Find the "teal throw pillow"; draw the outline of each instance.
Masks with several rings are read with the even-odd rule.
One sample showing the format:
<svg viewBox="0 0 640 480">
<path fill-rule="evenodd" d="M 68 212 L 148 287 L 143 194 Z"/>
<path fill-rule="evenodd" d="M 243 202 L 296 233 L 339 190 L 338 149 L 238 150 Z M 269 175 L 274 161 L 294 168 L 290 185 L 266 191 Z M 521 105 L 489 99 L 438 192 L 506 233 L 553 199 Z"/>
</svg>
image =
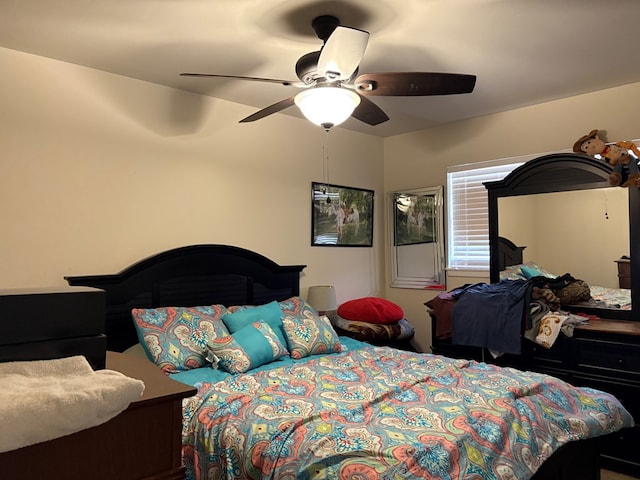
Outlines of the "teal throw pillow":
<svg viewBox="0 0 640 480">
<path fill-rule="evenodd" d="M 223 369 L 231 373 L 242 373 L 273 361 L 289 354 L 286 348 L 272 328 L 264 321 L 259 321 L 243 327 L 230 336 L 223 337 L 214 339 L 208 346 L 209 350 L 216 356 Z"/>
<path fill-rule="evenodd" d="M 528 279 L 535 278 L 533 277 L 541 276 L 541 272 L 539 272 L 536 268 L 528 266 L 529 265 L 521 265 L 521 270 L 525 277 Z"/>
<path fill-rule="evenodd" d="M 271 327 L 276 334 L 283 345 L 287 345 L 282 324 L 282 319 L 283 313 L 279 306 L 278 302 L 274 301 L 270 303 L 258 306 L 253 306 L 231 307 L 232 312 L 226 314 L 221 318 L 228 329 L 232 334 L 238 331 L 244 327 L 259 321 L 264 321 Z"/>
</svg>

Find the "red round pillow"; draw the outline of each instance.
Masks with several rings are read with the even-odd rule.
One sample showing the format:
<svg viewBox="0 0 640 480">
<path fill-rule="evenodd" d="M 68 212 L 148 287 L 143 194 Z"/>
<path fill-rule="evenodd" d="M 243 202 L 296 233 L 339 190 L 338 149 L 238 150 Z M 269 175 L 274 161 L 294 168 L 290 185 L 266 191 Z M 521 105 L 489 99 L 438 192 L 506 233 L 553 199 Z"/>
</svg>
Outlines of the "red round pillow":
<svg viewBox="0 0 640 480">
<path fill-rule="evenodd" d="M 401 307 L 394 303 L 385 299 L 376 297 L 365 297 L 348 301 L 340 305 L 337 311 L 339 316 L 348 320 L 353 320 L 371 323 L 385 324 L 389 324 L 397 322 L 405 316 Z"/>
</svg>

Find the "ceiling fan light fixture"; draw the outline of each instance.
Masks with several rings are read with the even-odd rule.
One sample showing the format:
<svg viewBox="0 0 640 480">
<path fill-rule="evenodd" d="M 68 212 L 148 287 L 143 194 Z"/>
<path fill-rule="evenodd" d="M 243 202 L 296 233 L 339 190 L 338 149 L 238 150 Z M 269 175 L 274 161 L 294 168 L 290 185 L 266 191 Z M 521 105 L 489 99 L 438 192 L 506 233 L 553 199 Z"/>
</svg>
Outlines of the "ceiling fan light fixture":
<svg viewBox="0 0 640 480">
<path fill-rule="evenodd" d="M 360 96 L 356 93 L 348 89 L 332 86 L 310 88 L 303 91 L 295 96 L 295 103 L 300 109 L 305 117 L 314 124 L 321 126 L 327 129 L 340 124 L 349 118 L 360 102 Z"/>
</svg>

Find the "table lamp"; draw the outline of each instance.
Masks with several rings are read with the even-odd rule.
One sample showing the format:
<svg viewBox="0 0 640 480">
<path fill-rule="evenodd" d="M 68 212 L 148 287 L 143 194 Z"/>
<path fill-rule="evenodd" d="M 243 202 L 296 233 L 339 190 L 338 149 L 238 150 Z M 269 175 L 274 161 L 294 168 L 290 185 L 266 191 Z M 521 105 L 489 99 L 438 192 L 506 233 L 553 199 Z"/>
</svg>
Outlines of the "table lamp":
<svg viewBox="0 0 640 480">
<path fill-rule="evenodd" d="M 337 301 L 334 286 L 330 285 L 309 286 L 307 297 L 307 303 L 317 311 L 321 316 L 328 312 L 337 310 Z"/>
</svg>

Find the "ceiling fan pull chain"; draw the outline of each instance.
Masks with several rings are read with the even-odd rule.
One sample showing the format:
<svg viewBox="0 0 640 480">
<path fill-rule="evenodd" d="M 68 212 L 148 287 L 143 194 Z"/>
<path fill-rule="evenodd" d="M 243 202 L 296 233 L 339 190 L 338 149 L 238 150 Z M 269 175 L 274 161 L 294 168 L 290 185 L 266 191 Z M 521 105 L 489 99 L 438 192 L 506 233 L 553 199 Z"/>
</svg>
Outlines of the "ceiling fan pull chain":
<svg viewBox="0 0 640 480">
<path fill-rule="evenodd" d="M 323 180 L 325 184 L 330 183 L 329 172 L 329 129 L 325 130 L 325 135 L 323 149 Z"/>
</svg>

